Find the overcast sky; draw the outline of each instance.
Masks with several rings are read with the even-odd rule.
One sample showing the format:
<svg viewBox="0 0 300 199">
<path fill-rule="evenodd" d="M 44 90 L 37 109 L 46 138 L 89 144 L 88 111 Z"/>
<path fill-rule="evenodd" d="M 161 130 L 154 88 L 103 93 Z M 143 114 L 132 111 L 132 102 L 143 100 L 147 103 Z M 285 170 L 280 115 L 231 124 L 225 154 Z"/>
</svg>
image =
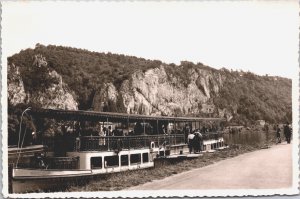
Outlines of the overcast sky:
<svg viewBox="0 0 300 199">
<path fill-rule="evenodd" d="M 297 72 L 298 62 L 298 16 L 299 8 L 297 0 L 293 1 L 224 1 L 172 2 L 72 2 L 41 2 L 37 1 L 3 2 L 2 9 L 2 20 L 3 64 L 6 65 L 6 58 L 26 48 L 34 48 L 35 43 L 60 45 L 86 49 L 99 52 L 109 52 L 136 56 L 151 59 L 157 59 L 167 63 L 178 63 L 182 60 L 187 60 L 195 63 L 200 62 L 206 65 L 217 68 L 241 69 L 263 75 L 268 74 L 290 77 Z"/>
</svg>

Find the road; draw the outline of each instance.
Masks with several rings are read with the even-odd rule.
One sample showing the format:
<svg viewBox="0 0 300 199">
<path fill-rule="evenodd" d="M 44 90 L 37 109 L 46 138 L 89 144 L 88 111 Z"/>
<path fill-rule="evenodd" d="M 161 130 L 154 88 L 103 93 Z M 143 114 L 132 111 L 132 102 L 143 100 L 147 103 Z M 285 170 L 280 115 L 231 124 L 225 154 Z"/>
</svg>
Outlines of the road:
<svg viewBox="0 0 300 199">
<path fill-rule="evenodd" d="M 287 188 L 292 186 L 292 149 L 291 144 L 286 144 L 284 143 L 279 145 L 273 146 L 270 148 L 244 154 L 236 157 L 221 161 L 211 165 L 201 168 L 195 169 L 165 178 L 161 180 L 157 180 L 138 186 L 130 188 L 130 190 L 167 190 L 190 189 L 266 189 Z"/>
</svg>

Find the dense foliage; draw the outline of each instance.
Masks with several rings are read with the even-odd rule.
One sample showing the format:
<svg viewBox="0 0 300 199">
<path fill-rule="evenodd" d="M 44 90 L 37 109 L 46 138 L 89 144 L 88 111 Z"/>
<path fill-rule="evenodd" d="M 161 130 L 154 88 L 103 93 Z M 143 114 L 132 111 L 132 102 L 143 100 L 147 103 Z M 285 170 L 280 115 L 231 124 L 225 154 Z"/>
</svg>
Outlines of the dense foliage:
<svg viewBox="0 0 300 199">
<path fill-rule="evenodd" d="M 171 64 L 166 64 L 156 60 L 148 60 L 132 56 L 128 56 L 109 53 L 105 53 L 91 52 L 86 50 L 52 45 L 46 46 L 37 44 L 35 49 L 27 49 L 8 58 L 8 62 L 19 66 L 25 89 L 29 93 L 36 89 L 36 85 L 43 87 L 41 84 L 37 84 L 32 75 L 32 60 L 35 55 L 40 54 L 45 57 L 48 63 L 48 68 L 53 69 L 62 75 L 64 81 L 73 92 L 74 90 L 79 105 L 79 109 L 90 109 L 92 105 L 94 94 L 101 89 L 103 84 L 111 81 L 118 89 L 124 80 L 129 79 L 132 74 L 137 70 L 145 71 L 151 68 L 158 67 L 163 64 L 167 71 L 169 77 L 175 77 L 181 81 L 187 86 L 190 82 L 190 78 L 187 72 L 190 68 L 208 70 L 211 72 L 222 75 L 224 82 L 219 94 L 213 95 L 212 101 L 217 107 L 221 109 L 225 108 L 234 114 L 234 121 L 238 123 L 243 123 L 252 122 L 259 119 L 263 119 L 271 123 L 280 122 L 291 121 L 291 80 L 284 78 L 277 77 L 259 76 L 249 72 L 241 72 L 224 70 L 217 70 L 204 65 L 200 63 L 196 64 L 189 62 L 183 62 L 179 65 Z M 125 108 L 121 99 L 117 99 L 117 102 L 107 102 L 106 111 L 124 112 Z M 47 79 L 42 75 L 34 77 Z"/>
<path fill-rule="evenodd" d="M 292 120 L 292 110 L 291 103 L 292 90 L 291 92 L 292 83 L 289 79 L 278 77 L 258 76 L 249 72 L 231 72 L 224 70 L 223 71 L 227 78 L 224 83 L 224 86 L 221 90 L 218 97 L 214 98 L 214 103 L 217 107 L 230 109 L 234 114 L 234 119 L 237 123 L 248 124 L 257 120 L 261 120 L 262 119 L 270 123 L 285 122 Z"/>
</svg>

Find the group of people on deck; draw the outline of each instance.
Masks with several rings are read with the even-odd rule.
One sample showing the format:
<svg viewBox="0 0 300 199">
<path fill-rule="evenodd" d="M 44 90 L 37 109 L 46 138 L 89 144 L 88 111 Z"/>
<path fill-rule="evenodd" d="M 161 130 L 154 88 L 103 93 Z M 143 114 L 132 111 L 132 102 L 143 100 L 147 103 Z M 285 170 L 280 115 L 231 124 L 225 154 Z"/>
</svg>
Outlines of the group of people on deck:
<svg viewBox="0 0 300 199">
<path fill-rule="evenodd" d="M 187 139 L 189 150 L 190 155 L 194 149 L 194 153 L 200 153 L 198 152 L 202 151 L 203 141 L 203 137 L 199 130 L 195 130 L 194 132 L 189 132 L 188 139 Z"/>
<path fill-rule="evenodd" d="M 287 123 L 287 124 L 283 126 L 283 131 L 285 138 L 287 142 L 287 144 L 290 144 L 291 140 L 292 131 L 290 127 L 289 128 L 289 123 Z M 281 143 L 281 130 L 279 126 L 280 125 L 276 125 L 276 141 L 277 145 L 279 143 Z"/>
</svg>

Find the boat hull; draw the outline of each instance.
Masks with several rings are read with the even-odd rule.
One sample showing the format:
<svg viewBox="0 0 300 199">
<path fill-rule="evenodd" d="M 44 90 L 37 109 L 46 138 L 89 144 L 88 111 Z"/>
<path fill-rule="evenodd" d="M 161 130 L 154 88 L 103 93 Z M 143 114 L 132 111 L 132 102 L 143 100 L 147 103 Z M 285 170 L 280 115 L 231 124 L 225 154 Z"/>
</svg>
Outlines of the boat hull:
<svg viewBox="0 0 300 199">
<path fill-rule="evenodd" d="M 154 163 L 149 164 L 139 165 L 138 164 L 129 166 L 108 168 L 105 170 L 100 169 L 90 170 L 66 170 L 62 171 L 56 170 L 45 170 L 23 169 L 13 169 L 12 192 L 15 193 L 37 192 L 54 191 L 58 191 L 63 190 L 67 187 L 71 185 L 81 185 L 86 183 L 95 176 L 97 179 L 101 180 L 100 176 L 105 174 L 109 174 L 122 172 L 130 170 L 146 169 L 149 168 L 154 167 Z"/>
<path fill-rule="evenodd" d="M 15 193 L 28 193 L 33 192 L 62 191 L 70 185 L 80 185 L 87 182 L 90 178 L 90 176 L 68 176 L 70 177 L 65 177 L 45 178 L 38 178 L 24 179 L 26 178 L 21 179 L 21 178 L 12 180 L 12 192 Z"/>
<path fill-rule="evenodd" d="M 90 170 L 57 170 L 37 169 L 21 169 L 15 168 L 17 169 L 13 169 L 13 178 L 16 179 L 20 180 L 39 179 L 58 178 L 67 178 L 72 177 L 85 176 L 92 175 L 92 171 Z"/>
<path fill-rule="evenodd" d="M 76 152 L 69 152 L 66 154 L 70 157 L 79 157 L 79 160 L 77 169 L 43 169 L 21 168 L 14 168 L 12 171 L 12 193 L 40 192 L 41 191 L 57 191 L 64 190 L 67 186 L 84 184 L 93 177 L 100 176 L 96 178 L 101 180 L 101 175 L 122 172 L 132 170 L 146 169 L 154 167 L 154 161 L 157 157 L 166 157 L 182 159 L 185 154 L 187 159 L 199 157 L 201 154 L 188 154 L 188 148 L 186 144 L 180 144 L 167 147 L 169 149 L 167 150 L 163 148 L 141 149 L 122 151 L 117 153 L 109 151 L 105 152 L 86 151 Z M 203 143 L 206 146 L 205 151 L 211 150 L 213 144 L 218 143 L 215 148 L 222 148 L 221 143 L 223 143 L 223 139 L 217 140 L 210 140 Z M 110 166 L 106 161 L 106 157 L 113 157 L 118 156 L 117 166 Z M 140 156 L 138 163 L 133 163 L 131 155 L 135 155 L 139 154 Z M 99 162 L 97 165 L 100 168 L 93 168 L 92 161 L 93 158 L 98 158 Z M 127 156 L 127 164 L 123 166 L 122 160 L 122 156 Z M 143 155 L 147 154 L 145 161 Z M 194 157 L 187 157 L 192 156 Z"/>
</svg>

